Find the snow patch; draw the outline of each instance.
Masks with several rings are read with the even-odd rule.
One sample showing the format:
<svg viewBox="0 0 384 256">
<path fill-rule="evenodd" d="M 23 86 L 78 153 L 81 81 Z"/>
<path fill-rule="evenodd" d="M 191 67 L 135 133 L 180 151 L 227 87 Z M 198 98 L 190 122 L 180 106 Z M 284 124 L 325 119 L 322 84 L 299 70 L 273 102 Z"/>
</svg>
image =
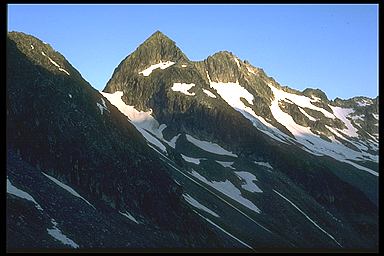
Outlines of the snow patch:
<svg viewBox="0 0 384 256">
<path fill-rule="evenodd" d="M 140 72 L 139 73 L 139 74 L 143 74 L 143 76 L 149 76 L 152 72 L 154 70 L 159 68 L 163 70 L 175 64 L 175 62 L 169 61 L 163 62 L 161 61 L 157 64 L 151 65 L 151 66 L 144 70 Z"/>
<path fill-rule="evenodd" d="M 113 94 L 101 92 L 103 96 L 107 98 L 110 102 L 112 104 L 118 108 L 120 112 L 121 112 L 131 120 L 133 124 L 134 124 L 144 129 L 150 130 L 158 129 L 159 127 L 159 123 L 151 116 L 152 112 L 152 110 L 148 111 L 149 112 L 140 111 L 136 110 L 134 106 L 130 106 L 125 104 L 125 102 L 120 98 L 124 95 L 122 91 L 117 91 Z"/>
<path fill-rule="evenodd" d="M 233 185 L 230 181 L 226 180 L 225 182 L 215 182 L 217 181 L 210 182 L 204 177 L 195 171 L 192 171 L 192 175 L 201 181 L 214 188 L 229 197 L 241 204 L 249 209 L 258 213 L 261 213 L 260 209 L 249 200 L 245 198 L 241 195 L 241 191 Z"/>
<path fill-rule="evenodd" d="M 274 169 L 273 168 L 268 162 L 260 162 L 254 161 L 254 163 L 268 168 L 270 169 Z"/>
<path fill-rule="evenodd" d="M 321 102 L 321 98 L 317 97 L 318 96 L 311 95 L 312 99 L 314 99 L 315 102 Z"/>
<path fill-rule="evenodd" d="M 358 105 L 359 106 L 361 107 L 366 106 L 373 104 L 372 100 L 365 99 L 361 99 L 363 100 L 357 101 L 356 102 Z"/>
<path fill-rule="evenodd" d="M 56 67 L 60 68 L 60 65 L 58 64 L 49 57 L 48 57 L 51 63 L 55 65 Z"/>
<path fill-rule="evenodd" d="M 365 115 L 354 115 L 356 116 L 351 116 L 351 119 L 354 120 L 359 120 L 364 121 Z"/>
<path fill-rule="evenodd" d="M 247 68 L 248 72 L 249 72 L 256 75 L 256 74 L 251 68 L 247 66 Z"/>
<path fill-rule="evenodd" d="M 79 245 L 72 240 L 70 239 L 64 234 L 62 232 L 57 226 L 57 222 L 53 219 L 51 219 L 51 223 L 53 224 L 53 228 L 49 229 L 47 229 L 48 234 L 50 235 L 57 240 L 66 245 L 68 245 L 72 247 L 73 248 L 79 248 Z"/>
<path fill-rule="evenodd" d="M 211 82 L 212 84 L 212 82 L 209 75 L 208 71 L 206 71 L 207 78 L 210 84 Z"/>
<path fill-rule="evenodd" d="M 372 113 L 372 115 L 375 119 L 379 120 L 379 115 L 374 113 Z"/>
<path fill-rule="evenodd" d="M 136 110 L 134 106 L 130 106 L 125 104 L 125 102 L 120 98 L 124 95 L 122 91 L 117 91 L 113 94 L 101 92 L 103 96 L 109 100 L 111 104 L 117 107 L 120 112 L 127 116 L 130 121 L 135 127 L 144 137 L 146 140 L 160 148 L 162 151 L 166 152 L 166 147 L 158 140 L 161 140 L 167 143 L 169 143 L 164 140 L 162 132 L 166 127 L 165 123 L 160 126 L 156 119 L 151 116 L 152 110 L 145 112 Z"/>
<path fill-rule="evenodd" d="M 96 209 L 95 207 L 80 195 L 73 189 L 69 186 L 65 184 L 51 176 L 43 172 L 42 173 L 42 174 L 52 181 L 57 185 L 64 189 L 68 192 L 74 196 L 79 198 L 86 202 L 89 205 L 93 208 Z"/>
<path fill-rule="evenodd" d="M 258 129 L 264 133 L 281 142 L 286 143 L 284 138 L 288 137 L 275 127 L 274 127 L 263 118 L 257 115 L 256 114 L 251 107 L 246 106 L 241 100 L 243 97 L 251 106 L 253 103 L 254 96 L 244 88 L 236 81 L 236 83 L 218 83 L 210 81 L 210 87 L 214 88 L 223 99 L 233 108 L 237 111 L 241 113 L 244 117 L 251 121 L 254 126 Z M 209 77 L 207 71 L 207 75 L 209 79 Z"/>
<path fill-rule="evenodd" d="M 188 66 L 184 64 L 180 65 L 183 67 L 187 67 Z"/>
<path fill-rule="evenodd" d="M 146 130 L 140 127 L 136 127 L 136 128 L 144 137 L 148 142 L 154 145 L 164 152 L 167 152 L 166 148 L 158 139 L 153 136 Z"/>
<path fill-rule="evenodd" d="M 71 98 L 72 98 L 72 95 L 70 94 L 67 95 Z"/>
<path fill-rule="evenodd" d="M 101 98 L 102 103 L 103 107 L 107 109 L 107 107 L 105 102 L 103 98 Z"/>
<path fill-rule="evenodd" d="M 119 211 L 120 214 L 126 217 L 137 224 L 140 224 L 140 222 L 135 219 L 134 216 L 133 216 L 127 211 L 125 211 L 125 213 Z"/>
<path fill-rule="evenodd" d="M 191 93 L 187 91 L 191 89 L 191 88 L 195 86 L 195 84 L 191 83 L 192 84 L 182 83 L 174 83 L 171 89 L 176 92 L 180 92 L 187 95 L 194 96 L 195 94 L 196 93 Z"/>
<path fill-rule="evenodd" d="M 271 89 L 275 97 L 274 103 L 275 102 L 277 102 L 281 100 L 289 100 L 294 103 L 298 106 L 304 108 L 308 108 L 322 112 L 325 116 L 329 118 L 334 119 L 334 115 L 326 110 L 322 108 L 316 106 L 311 103 L 312 99 L 303 95 L 299 95 L 286 92 L 273 86 L 272 84 L 268 83 L 268 85 Z M 275 116 L 276 120 L 280 120 L 276 118 Z"/>
<path fill-rule="evenodd" d="M 179 134 L 175 136 L 169 141 L 164 140 L 164 142 L 165 142 L 171 147 L 175 149 L 176 145 L 176 143 L 178 139 L 181 135 L 182 134 Z"/>
<path fill-rule="evenodd" d="M 67 74 L 68 75 L 70 75 L 70 73 L 64 69 L 60 67 L 59 66 L 59 70 Z"/>
<path fill-rule="evenodd" d="M 182 194 L 182 195 L 187 202 L 193 206 L 206 212 L 214 216 L 215 217 L 220 217 L 219 215 L 205 206 L 200 203 L 195 199 L 190 196 L 191 195 L 186 194 Z"/>
<path fill-rule="evenodd" d="M 333 119 L 337 117 L 345 121 L 348 128 L 346 131 L 352 136 L 356 130 L 345 117 L 350 113 L 331 108 L 337 113 L 333 114 L 310 103 L 312 99 L 305 96 L 288 93 L 275 87 L 270 82 L 268 85 L 271 89 L 275 97 L 271 104 L 271 111 L 276 120 L 283 125 L 294 135 L 295 139 L 282 132 L 254 112 L 251 107 L 246 106 L 240 99 L 242 96 L 248 103 L 252 105 L 253 97 L 248 91 L 237 83 L 217 83 L 211 81 L 208 72 L 206 72 L 211 87 L 215 89 L 222 98 L 231 106 L 246 118 L 251 121 L 254 126 L 261 131 L 274 139 L 284 143 L 290 142 L 291 144 L 298 143 L 302 145 L 302 149 L 314 155 L 321 156 L 326 155 L 340 161 L 352 163 L 346 159 L 361 160 L 362 154 L 368 157 L 373 161 L 378 161 L 378 157 L 365 153 L 359 151 L 355 151 L 349 148 L 337 141 L 329 142 L 324 140 L 312 132 L 309 127 L 305 127 L 298 124 L 294 121 L 290 115 L 280 109 L 279 104 L 279 100 L 288 100 L 295 103 L 299 108 L 310 108 L 321 112 L 327 117 Z M 355 164 L 351 164 L 376 176 L 377 173 L 365 167 Z M 313 117 L 308 116 L 313 121 Z"/>
<path fill-rule="evenodd" d="M 27 200 L 33 202 L 35 206 L 38 210 L 43 211 L 42 207 L 38 204 L 34 198 L 28 193 L 14 186 L 7 177 L 7 193 L 11 194 L 20 198 L 26 199 Z"/>
<path fill-rule="evenodd" d="M 307 135 L 315 135 L 311 131 L 309 127 L 305 127 L 297 124 L 289 114 L 281 110 L 279 105 L 279 101 L 286 99 L 290 100 L 299 106 L 304 106 L 308 107 L 309 105 L 312 106 L 310 103 L 310 99 L 304 96 L 296 95 L 291 94 L 278 89 L 271 85 L 269 85 L 275 97 L 271 104 L 270 108 L 273 115 L 276 120 L 283 125 L 294 135 L 297 140 L 297 137 L 301 137 Z M 323 110 L 324 111 L 329 114 L 331 114 L 327 111 Z M 320 137 L 317 134 L 316 137 Z"/>
<path fill-rule="evenodd" d="M 226 168 L 228 168 L 226 167 L 233 169 L 237 169 L 231 166 L 235 163 L 234 162 L 230 162 L 220 161 L 215 160 L 215 162 L 216 162 Z"/>
<path fill-rule="evenodd" d="M 209 97 L 216 98 L 216 95 L 211 92 L 211 91 L 204 89 L 203 88 L 203 92 L 209 96 Z"/>
<path fill-rule="evenodd" d="M 331 143 L 320 138 L 320 136 L 313 133 L 312 132 L 309 127 L 302 126 L 296 123 L 291 116 L 280 109 L 278 102 L 287 98 L 299 106 L 304 107 L 308 104 L 309 98 L 303 96 L 290 94 L 276 88 L 270 84 L 269 85 L 275 96 L 275 98 L 271 105 L 271 111 L 276 120 L 283 124 L 295 137 L 295 140 L 303 146 L 302 149 L 312 154 L 320 156 L 325 155 L 329 156 L 337 160 L 349 163 L 360 169 L 364 170 L 372 174 L 376 175 L 376 172 L 357 164 L 352 164 L 352 162 L 346 159 L 361 160 L 362 155 L 368 155 L 367 153 L 362 153 L 359 151 L 355 151 L 347 147 L 334 139 Z M 346 116 L 353 112 L 353 110 L 330 106 L 334 113 L 333 118 L 337 117 L 343 121 L 347 126 L 346 133 L 350 136 L 357 135 L 356 130 Z M 376 161 L 376 157 L 372 155 L 369 155 L 373 161 Z M 331 114 L 324 110 L 321 112 Z"/>
<path fill-rule="evenodd" d="M 255 192 L 260 193 L 264 192 L 253 182 L 256 181 L 257 181 L 256 176 L 248 172 L 242 171 L 240 172 L 236 172 L 234 173 L 247 183 L 243 185 L 242 184 L 242 188 L 250 192 Z"/>
<path fill-rule="evenodd" d="M 51 63 L 57 67 L 58 67 L 59 71 L 65 72 L 67 75 L 70 75 L 69 72 L 64 69 L 58 64 L 48 56 L 42 51 L 42 53 L 41 51 L 42 55 L 47 57 Z"/>
<path fill-rule="evenodd" d="M 237 58 L 235 57 L 234 59 L 238 67 L 239 68 L 240 68 L 240 64 Z"/>
<path fill-rule="evenodd" d="M 352 124 L 350 120 L 346 119 L 348 118 L 346 117 L 355 112 L 354 111 L 352 108 L 345 108 L 330 106 L 333 111 L 335 116 L 342 121 L 343 121 L 347 128 L 343 130 L 342 131 L 351 137 L 358 137 L 357 131 L 358 131 Z"/>
<path fill-rule="evenodd" d="M 238 107 L 242 108 L 245 106 L 243 102 L 240 101 L 240 97 L 244 98 L 248 103 L 252 105 L 253 103 L 253 99 L 254 99 L 253 95 L 240 85 L 239 84 L 237 80 L 236 83 L 220 83 L 212 82 L 210 83 L 210 87 L 214 88 L 227 103 L 233 107 Z"/>
<path fill-rule="evenodd" d="M 305 112 L 305 110 L 300 107 L 299 108 L 300 112 L 304 114 L 308 119 L 312 121 L 316 121 L 318 119 L 316 119 Z"/>
<path fill-rule="evenodd" d="M 98 103 L 96 103 L 97 107 L 100 109 L 101 115 L 103 115 L 103 111 L 105 110 L 109 112 L 110 112 L 107 107 L 103 98 L 101 98 L 102 104 Z"/>
<path fill-rule="evenodd" d="M 196 165 L 200 164 L 200 160 L 206 160 L 203 158 L 204 159 L 199 158 L 195 158 L 184 156 L 186 155 L 181 154 L 182 158 L 186 161 L 191 163 L 198 164 Z"/>
<path fill-rule="evenodd" d="M 30 45 L 32 50 L 34 49 L 34 46 L 32 44 Z"/>
<path fill-rule="evenodd" d="M 232 153 L 232 152 L 226 150 L 217 144 L 206 141 L 199 140 L 187 134 L 186 136 L 187 140 L 196 146 L 208 152 L 220 155 L 225 155 L 235 157 L 237 157 L 237 155 Z"/>
</svg>

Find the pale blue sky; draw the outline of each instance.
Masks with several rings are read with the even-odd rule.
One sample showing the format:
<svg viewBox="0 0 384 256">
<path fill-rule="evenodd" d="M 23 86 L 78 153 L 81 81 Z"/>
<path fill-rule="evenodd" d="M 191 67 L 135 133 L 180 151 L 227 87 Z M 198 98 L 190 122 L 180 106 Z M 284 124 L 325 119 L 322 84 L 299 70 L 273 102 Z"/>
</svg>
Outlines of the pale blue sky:
<svg viewBox="0 0 384 256">
<path fill-rule="evenodd" d="M 330 99 L 358 96 L 376 97 L 378 93 L 378 5 L 199 5 L 20 5 L 8 5 L 8 31 L 19 31 L 33 35 L 48 43 L 56 50 L 62 53 L 96 89 L 102 90 L 118 64 L 156 30 L 160 30 L 174 41 L 191 60 L 202 60 L 220 50 L 229 50 L 240 58 L 248 60 L 254 66 L 263 68 L 266 73 L 281 84 L 300 90 L 310 87 L 322 89 Z"/>
</svg>

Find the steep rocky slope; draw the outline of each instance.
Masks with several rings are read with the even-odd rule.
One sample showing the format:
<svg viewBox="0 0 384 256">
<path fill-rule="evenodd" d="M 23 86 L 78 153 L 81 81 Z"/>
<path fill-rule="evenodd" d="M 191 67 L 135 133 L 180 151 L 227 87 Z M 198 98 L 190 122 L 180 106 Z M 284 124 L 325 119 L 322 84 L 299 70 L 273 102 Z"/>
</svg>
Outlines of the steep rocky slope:
<svg viewBox="0 0 384 256">
<path fill-rule="evenodd" d="M 194 247 L 221 247 L 239 243 L 221 234 L 217 235 L 214 227 L 202 220 L 187 207 L 181 193 L 181 188 L 169 176 L 167 166 L 163 164 L 147 145 L 141 135 L 113 105 L 97 91 L 91 87 L 60 53 L 38 39 L 22 33 L 12 32 L 7 35 L 7 82 L 6 86 L 7 116 L 7 249 L 62 247 L 69 247 L 59 239 L 61 231 L 80 248 L 102 247 L 107 248 L 121 247 L 125 248 Z M 48 178 L 48 176 L 69 187 L 90 204 L 85 204 L 69 194 Z M 141 224 L 132 223 L 132 218 Z M 35 205 L 29 201 L 34 198 Z"/>
<path fill-rule="evenodd" d="M 329 100 L 324 92 L 318 89 L 307 89 L 302 92 L 280 85 L 272 78 L 267 76 L 263 70 L 237 58 L 234 54 L 225 51 L 219 52 L 202 61 L 190 61 L 168 37 L 157 31 L 119 64 L 103 91 L 103 95 L 126 115 L 164 162 L 173 167 L 173 178 L 183 184 L 185 199 L 192 193 L 197 201 L 205 201 L 209 209 L 216 208 L 223 212 L 231 212 L 216 205 L 220 197 L 242 211 L 218 218 L 211 214 L 205 216 L 230 231 L 255 248 L 272 247 L 339 248 L 377 248 L 378 160 L 378 99 L 359 97 L 348 100 Z M 248 221 L 256 221 L 271 232 L 254 229 L 254 234 L 245 230 L 246 222 L 237 223 L 232 219 L 240 219 L 248 216 Z M 201 190 L 217 195 L 209 200 Z"/>
<path fill-rule="evenodd" d="M 119 64 L 102 93 L 93 89 L 61 54 L 36 38 L 14 31 L 7 35 L 7 249 L 34 248 L 238 248 L 257 251 L 306 250 L 330 249 L 335 250 L 351 249 L 378 250 L 378 119 L 378 98 L 355 97 L 347 100 L 330 100 L 320 89 L 307 89 L 301 92 L 281 85 L 262 70 L 226 51 L 219 52 L 202 61 L 190 61 L 171 39 L 157 31 Z"/>
</svg>

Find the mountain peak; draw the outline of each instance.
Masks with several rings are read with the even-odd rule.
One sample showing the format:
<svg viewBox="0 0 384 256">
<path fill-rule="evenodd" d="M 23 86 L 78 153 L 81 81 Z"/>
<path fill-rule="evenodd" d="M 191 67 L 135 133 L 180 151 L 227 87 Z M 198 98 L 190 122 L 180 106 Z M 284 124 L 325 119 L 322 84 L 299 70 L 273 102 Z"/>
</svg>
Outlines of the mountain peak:
<svg viewBox="0 0 384 256">
<path fill-rule="evenodd" d="M 167 36 L 161 32 L 162 31 L 157 30 L 149 37 L 144 41 L 142 45 L 144 45 L 148 44 L 152 46 L 157 45 L 163 46 L 163 47 L 167 46 L 169 47 L 174 46 L 177 44 Z"/>
<path fill-rule="evenodd" d="M 21 52 L 31 61 L 36 64 L 42 66 L 46 69 L 54 73 L 69 76 L 80 78 L 81 76 L 76 69 L 75 70 L 72 66 L 65 58 L 65 57 L 58 52 L 49 44 L 39 39 L 32 35 L 27 34 L 22 32 L 12 31 L 13 32 L 8 32 L 7 37 L 8 43 L 14 45 Z"/>
<path fill-rule="evenodd" d="M 318 89 L 310 88 L 306 88 L 302 93 L 306 96 L 310 97 L 314 96 L 319 98 L 327 102 L 329 101 L 329 100 L 326 95 L 322 90 Z"/>
<path fill-rule="evenodd" d="M 154 32 L 148 39 L 152 38 L 163 39 L 167 39 L 172 41 L 171 39 L 159 30 L 158 30 Z"/>
<path fill-rule="evenodd" d="M 46 50 L 49 48 L 53 50 L 53 49 L 49 44 L 45 43 L 39 39 L 31 35 L 21 32 L 16 31 L 12 31 L 7 33 L 7 37 L 19 45 L 25 44 L 26 48 L 28 48 L 31 46 L 29 45 L 34 45 L 33 47 L 37 45 L 39 45 L 44 48 L 48 48 Z"/>
<path fill-rule="evenodd" d="M 236 58 L 234 59 L 239 59 L 238 57 L 231 52 L 226 50 L 223 50 L 215 53 L 210 57 L 214 58 L 225 59 L 231 59 Z"/>
<path fill-rule="evenodd" d="M 113 88 L 120 88 L 120 85 L 125 83 L 121 81 L 113 81 L 113 77 L 120 77 L 122 78 L 127 76 L 127 74 L 133 74 L 144 76 L 139 74 L 144 70 L 145 70 L 154 65 L 161 63 L 167 62 L 174 63 L 181 61 L 187 62 L 189 61 L 186 55 L 177 47 L 175 42 L 161 32 L 162 31 L 157 30 L 148 38 L 131 54 L 124 59 L 115 70 L 111 78 L 108 82 L 104 90 L 105 92 L 109 92 Z"/>
<path fill-rule="evenodd" d="M 158 30 L 155 32 L 140 45 L 132 55 L 133 56 L 139 57 L 144 65 L 150 64 L 154 64 L 160 61 L 177 61 L 181 59 L 187 60 L 187 58 L 181 50 L 177 47 L 175 42 Z"/>
<path fill-rule="evenodd" d="M 215 55 L 222 56 L 220 55 L 225 56 L 233 56 L 235 55 L 231 52 L 226 50 L 222 50 L 222 51 L 217 52 L 213 55 Z"/>
</svg>

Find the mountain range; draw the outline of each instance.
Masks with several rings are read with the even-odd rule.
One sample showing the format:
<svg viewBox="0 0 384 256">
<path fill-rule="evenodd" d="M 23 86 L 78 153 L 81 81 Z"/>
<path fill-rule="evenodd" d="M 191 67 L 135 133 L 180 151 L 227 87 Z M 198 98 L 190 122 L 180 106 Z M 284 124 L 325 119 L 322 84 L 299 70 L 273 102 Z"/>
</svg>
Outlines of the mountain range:
<svg viewBox="0 0 384 256">
<path fill-rule="evenodd" d="M 6 222 L 8 250 L 31 250 L 55 248 L 80 249 L 98 248 L 121 249 L 143 248 L 226 249 L 233 248 L 246 251 L 270 251 L 302 249 L 311 251 L 319 249 L 335 250 L 356 249 L 374 251 L 378 249 L 378 206 L 379 98 L 359 97 L 329 100 L 323 90 L 310 88 L 300 91 L 281 85 L 261 69 L 227 51 L 218 52 L 202 61 L 192 61 L 165 35 L 157 30 L 132 53 L 122 60 L 101 92 L 94 89 L 68 61 L 48 44 L 32 36 L 19 32 L 9 32 L 7 36 L 6 100 L 7 178 Z"/>
</svg>

